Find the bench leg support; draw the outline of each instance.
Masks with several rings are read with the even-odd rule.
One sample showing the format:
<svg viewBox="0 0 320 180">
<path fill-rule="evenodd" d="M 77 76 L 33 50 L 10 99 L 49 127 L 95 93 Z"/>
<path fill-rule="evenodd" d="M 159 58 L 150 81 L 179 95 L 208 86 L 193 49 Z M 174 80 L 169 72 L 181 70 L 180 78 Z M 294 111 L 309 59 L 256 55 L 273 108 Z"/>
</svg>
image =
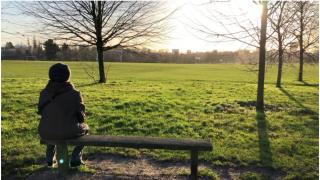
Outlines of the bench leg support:
<svg viewBox="0 0 320 180">
<path fill-rule="evenodd" d="M 193 151 L 195 150 L 191 151 L 191 180 L 197 180 L 198 178 L 198 151 Z"/>
<path fill-rule="evenodd" d="M 56 146 L 57 150 L 57 157 L 58 167 L 58 171 L 60 175 L 65 176 L 67 173 L 69 169 L 69 161 L 67 145 L 65 144 L 60 144 Z"/>
</svg>

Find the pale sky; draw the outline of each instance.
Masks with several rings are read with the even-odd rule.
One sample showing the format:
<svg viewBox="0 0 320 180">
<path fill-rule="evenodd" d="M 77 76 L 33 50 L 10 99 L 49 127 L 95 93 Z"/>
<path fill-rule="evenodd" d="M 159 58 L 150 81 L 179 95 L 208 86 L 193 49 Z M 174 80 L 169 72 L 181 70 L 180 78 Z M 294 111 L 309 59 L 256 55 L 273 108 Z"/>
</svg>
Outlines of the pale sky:
<svg viewBox="0 0 320 180">
<path fill-rule="evenodd" d="M 210 51 L 214 50 L 225 51 L 234 51 L 240 49 L 247 49 L 251 48 L 244 44 L 235 41 L 229 42 L 217 42 L 214 37 L 209 38 L 196 31 L 200 28 L 199 24 L 204 25 L 216 31 L 223 32 L 226 30 L 218 24 L 213 22 L 213 18 L 210 18 L 210 12 L 216 11 L 218 13 L 222 13 L 226 15 L 231 15 L 236 16 L 241 14 L 240 21 L 250 19 L 252 23 L 258 26 L 261 11 L 261 7 L 253 3 L 252 0 L 193 0 L 176 0 L 174 1 L 166 1 L 169 10 L 177 7 L 181 7 L 176 13 L 171 16 L 169 23 L 172 28 L 172 30 L 169 35 L 169 40 L 150 48 L 155 50 L 160 49 L 166 49 L 170 51 L 173 49 L 180 49 L 181 52 L 186 52 L 186 50 L 199 51 Z M 34 19 L 20 14 L 19 10 L 12 6 L 12 2 L 8 1 L 1 1 L 1 43 L 2 45 L 9 41 L 13 42 L 14 45 L 19 44 L 26 44 L 28 37 L 31 43 L 34 35 L 38 39 L 40 39 L 40 35 L 34 32 L 32 32 L 37 25 Z M 236 31 L 237 26 L 230 26 L 231 31 Z M 228 23 L 228 19 L 221 19 L 221 21 Z M 205 41 L 210 39 L 210 41 Z"/>
<path fill-rule="evenodd" d="M 235 41 L 231 42 L 209 42 L 202 39 L 206 39 L 203 35 L 199 34 L 196 30 L 200 27 L 195 24 L 200 24 L 205 25 L 217 31 L 224 32 L 225 30 L 218 24 L 213 23 L 211 19 L 207 18 L 207 16 L 213 15 L 209 12 L 216 11 L 221 12 L 227 15 L 232 15 L 243 14 L 243 19 L 250 19 L 254 23 L 259 24 L 261 11 L 261 7 L 253 3 L 252 0 L 211 0 L 211 4 L 209 0 L 201 0 L 187 1 L 180 0 L 171 2 L 168 4 L 173 7 L 178 7 L 182 6 L 182 8 L 176 13 L 172 19 L 172 23 L 175 28 L 171 33 L 171 36 L 174 37 L 167 45 L 170 49 L 174 48 L 178 48 L 184 51 L 190 49 L 193 51 L 210 51 L 215 49 L 218 50 L 230 50 L 232 51 L 245 48 L 250 48 L 245 45 L 241 43 Z M 236 27 L 230 27 L 231 28 L 238 28 Z"/>
</svg>

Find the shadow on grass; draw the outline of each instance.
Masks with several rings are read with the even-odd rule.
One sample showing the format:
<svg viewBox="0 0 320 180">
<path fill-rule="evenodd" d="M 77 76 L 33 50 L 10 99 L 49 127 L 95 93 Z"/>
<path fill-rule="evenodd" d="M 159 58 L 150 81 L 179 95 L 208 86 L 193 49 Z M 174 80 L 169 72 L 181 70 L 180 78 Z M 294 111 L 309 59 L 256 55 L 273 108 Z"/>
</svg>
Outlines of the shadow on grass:
<svg viewBox="0 0 320 180">
<path fill-rule="evenodd" d="M 294 85 L 299 86 L 305 86 L 319 88 L 319 84 L 314 83 L 314 84 L 309 83 L 303 80 L 304 81 L 299 81 L 298 83 L 294 83 Z"/>
<path fill-rule="evenodd" d="M 288 90 L 287 92 L 284 88 L 281 87 L 280 89 L 279 87 L 280 91 L 281 91 L 291 100 L 293 101 L 301 107 L 303 108 L 307 108 L 305 106 L 292 95 L 289 93 L 288 94 Z"/>
<path fill-rule="evenodd" d="M 266 116 L 264 112 L 258 111 L 257 110 L 256 119 L 258 127 L 259 148 L 260 150 L 260 160 L 263 166 L 270 167 L 272 167 L 273 163 L 272 158 L 272 154 L 270 148 L 270 143 L 268 135 L 267 128 Z"/>
<path fill-rule="evenodd" d="M 305 114 L 312 114 L 316 115 L 319 113 L 312 110 L 304 105 L 291 94 L 283 88 L 281 88 L 283 87 L 279 88 L 281 92 L 283 92 L 288 98 L 296 103 L 299 107 L 304 109 L 306 111 Z"/>
<path fill-rule="evenodd" d="M 75 168 L 70 168 L 67 173 L 66 175 L 59 174 L 58 169 L 57 167 L 51 168 L 45 166 L 40 168 L 39 168 L 32 173 L 32 174 L 25 178 L 27 180 L 41 180 L 45 179 L 50 180 L 55 180 L 62 179 L 60 180 L 67 179 L 78 179 L 79 177 L 83 177 L 79 179 L 86 179 L 86 177 L 88 177 L 92 176 L 95 172 L 95 170 L 91 169 L 90 168 L 86 166 L 82 166 Z"/>
<path fill-rule="evenodd" d="M 24 158 L 22 161 L 14 160 L 8 162 L 2 161 L 1 164 L 1 168 L 2 172 L 1 174 L 1 178 L 6 179 L 24 179 L 31 174 L 36 171 L 45 171 L 47 168 L 47 166 L 41 166 L 41 164 L 45 162 L 45 161 L 44 157 L 39 157 L 35 158 Z M 36 167 L 31 166 L 34 165 L 39 165 L 40 163 L 40 166 Z"/>
<path fill-rule="evenodd" d="M 75 86 L 79 88 L 88 86 L 92 86 L 100 83 L 97 82 L 93 82 L 91 83 L 82 84 L 77 86 Z"/>
<path fill-rule="evenodd" d="M 319 87 L 319 84 L 311 84 L 303 80 L 304 81 L 300 81 L 302 82 L 304 86 L 318 87 Z"/>
</svg>

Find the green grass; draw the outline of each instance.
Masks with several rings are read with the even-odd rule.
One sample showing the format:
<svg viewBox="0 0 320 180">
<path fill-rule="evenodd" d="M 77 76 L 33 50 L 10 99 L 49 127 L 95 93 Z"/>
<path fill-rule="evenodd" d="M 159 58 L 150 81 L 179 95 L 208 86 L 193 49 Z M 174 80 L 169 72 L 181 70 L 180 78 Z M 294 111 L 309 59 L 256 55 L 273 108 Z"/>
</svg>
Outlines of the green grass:
<svg viewBox="0 0 320 180">
<path fill-rule="evenodd" d="M 271 178 L 265 177 L 263 176 L 258 174 L 249 172 L 250 173 L 244 173 L 240 175 L 239 179 L 242 180 L 268 180 Z"/>
<path fill-rule="evenodd" d="M 297 81 L 297 66 L 284 66 L 283 88 L 279 89 L 275 87 L 276 73 L 276 67 L 268 67 L 266 75 L 265 96 L 266 110 L 265 114 L 257 114 L 254 107 L 254 103 L 256 96 L 256 88 L 257 74 L 253 72 L 248 72 L 246 66 L 233 64 L 205 65 L 152 64 L 112 63 L 109 71 L 107 84 L 90 84 L 93 82 L 84 71 L 83 67 L 93 63 L 66 62 L 72 69 L 72 81 L 82 93 L 87 108 L 87 122 L 91 128 L 91 134 L 126 135 L 137 135 L 162 137 L 201 138 L 210 139 L 215 149 L 211 152 L 200 153 L 200 160 L 209 162 L 216 165 L 222 165 L 263 167 L 284 172 L 287 178 L 318 179 L 318 87 L 318 65 L 305 65 L 304 83 Z M 2 61 L 2 147 L 2 176 L 14 175 L 24 177 L 41 167 L 44 162 L 45 147 L 39 143 L 37 128 L 39 117 L 36 113 L 36 107 L 40 90 L 44 87 L 48 79 L 48 69 L 53 62 Z M 115 148 L 87 147 L 84 153 L 107 152 L 119 153 L 129 156 L 139 156 L 140 152 L 156 159 L 163 160 L 189 160 L 189 152 L 158 150 L 142 150 Z"/>
</svg>

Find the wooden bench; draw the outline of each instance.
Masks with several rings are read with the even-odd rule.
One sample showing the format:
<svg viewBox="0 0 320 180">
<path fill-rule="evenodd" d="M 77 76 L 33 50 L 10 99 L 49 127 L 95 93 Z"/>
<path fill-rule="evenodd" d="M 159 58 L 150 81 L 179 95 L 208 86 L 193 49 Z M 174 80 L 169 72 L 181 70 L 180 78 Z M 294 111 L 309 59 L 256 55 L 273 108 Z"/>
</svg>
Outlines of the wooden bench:
<svg viewBox="0 0 320 180">
<path fill-rule="evenodd" d="M 65 175 L 68 171 L 69 167 L 69 161 L 67 145 L 77 145 L 92 146 L 115 147 L 139 148 L 154 149 L 158 149 L 181 150 L 189 150 L 191 153 L 191 179 L 197 179 L 198 163 L 198 151 L 211 151 L 213 148 L 211 143 L 207 141 L 199 139 L 185 139 L 163 138 L 150 137 L 128 136 L 115 136 L 93 135 L 87 135 L 75 139 L 63 140 L 40 140 L 41 144 L 52 144 L 57 145 L 57 152 L 58 170 L 61 175 Z"/>
</svg>

